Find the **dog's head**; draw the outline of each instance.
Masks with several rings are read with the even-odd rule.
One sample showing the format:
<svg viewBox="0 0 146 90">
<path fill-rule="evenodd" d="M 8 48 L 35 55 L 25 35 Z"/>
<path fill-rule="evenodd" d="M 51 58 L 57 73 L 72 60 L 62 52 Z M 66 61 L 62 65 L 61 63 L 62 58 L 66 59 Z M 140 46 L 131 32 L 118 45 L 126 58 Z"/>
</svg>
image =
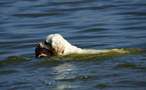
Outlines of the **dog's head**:
<svg viewBox="0 0 146 90">
<path fill-rule="evenodd" d="M 48 36 L 47 36 L 44 42 L 45 43 L 38 43 L 35 51 L 36 55 L 36 57 L 40 58 L 41 57 L 48 57 L 52 55 L 63 55 L 65 50 L 65 46 L 64 43 L 65 45 L 65 40 L 64 39 L 61 35 L 57 34 L 52 34 Z"/>
</svg>

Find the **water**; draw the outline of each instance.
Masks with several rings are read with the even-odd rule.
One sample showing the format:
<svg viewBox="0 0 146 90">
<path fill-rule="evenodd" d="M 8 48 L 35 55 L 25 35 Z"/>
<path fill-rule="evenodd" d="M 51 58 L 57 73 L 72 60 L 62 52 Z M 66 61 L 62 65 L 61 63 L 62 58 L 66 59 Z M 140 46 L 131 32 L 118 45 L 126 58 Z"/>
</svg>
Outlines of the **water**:
<svg viewBox="0 0 146 90">
<path fill-rule="evenodd" d="M 115 89 L 122 90 L 142 90 L 146 89 L 146 0 L 0 0 L 0 48 L 0 89 L 3 90 L 71 90 L 111 90 Z M 61 57 L 56 56 L 49 58 L 45 58 L 39 59 L 35 58 L 34 51 L 35 47 L 38 42 L 43 42 L 46 36 L 53 33 L 59 33 L 72 44 L 77 46 L 77 47 L 89 49 L 104 49 L 123 48 L 132 52 L 128 54 L 120 54 L 112 53 L 97 55 L 69 55 Z"/>
</svg>

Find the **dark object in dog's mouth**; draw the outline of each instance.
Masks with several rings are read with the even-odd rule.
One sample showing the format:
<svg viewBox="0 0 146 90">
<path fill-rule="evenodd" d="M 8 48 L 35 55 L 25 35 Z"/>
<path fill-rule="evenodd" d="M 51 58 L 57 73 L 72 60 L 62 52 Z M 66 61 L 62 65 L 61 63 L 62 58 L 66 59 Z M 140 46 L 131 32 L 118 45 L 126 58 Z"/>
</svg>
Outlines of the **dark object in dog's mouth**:
<svg viewBox="0 0 146 90">
<path fill-rule="evenodd" d="M 37 47 L 35 49 L 35 54 L 36 58 L 49 57 L 52 55 L 51 51 L 48 50 L 44 48 L 40 48 L 37 43 Z"/>
</svg>

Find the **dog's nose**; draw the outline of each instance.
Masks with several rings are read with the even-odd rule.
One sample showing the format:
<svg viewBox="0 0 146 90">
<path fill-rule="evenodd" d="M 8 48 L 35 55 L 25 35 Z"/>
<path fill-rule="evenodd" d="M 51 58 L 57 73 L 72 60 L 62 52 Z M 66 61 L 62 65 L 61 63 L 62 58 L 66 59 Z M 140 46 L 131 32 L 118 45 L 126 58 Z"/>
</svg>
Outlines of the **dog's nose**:
<svg viewBox="0 0 146 90">
<path fill-rule="evenodd" d="M 45 48 L 44 47 L 42 43 L 37 43 L 37 47 L 41 48 Z"/>
<path fill-rule="evenodd" d="M 37 46 L 40 47 L 40 43 L 37 43 Z"/>
</svg>

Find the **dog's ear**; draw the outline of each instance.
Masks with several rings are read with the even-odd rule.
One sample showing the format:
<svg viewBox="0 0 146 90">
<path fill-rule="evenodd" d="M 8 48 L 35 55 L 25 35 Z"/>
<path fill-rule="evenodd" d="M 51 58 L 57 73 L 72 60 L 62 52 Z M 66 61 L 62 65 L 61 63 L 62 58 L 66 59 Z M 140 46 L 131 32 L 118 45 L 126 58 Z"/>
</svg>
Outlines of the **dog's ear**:
<svg viewBox="0 0 146 90">
<path fill-rule="evenodd" d="M 57 55 L 63 55 L 65 50 L 64 41 L 63 39 L 59 40 L 52 40 L 51 46 L 52 48 L 53 53 Z"/>
</svg>

